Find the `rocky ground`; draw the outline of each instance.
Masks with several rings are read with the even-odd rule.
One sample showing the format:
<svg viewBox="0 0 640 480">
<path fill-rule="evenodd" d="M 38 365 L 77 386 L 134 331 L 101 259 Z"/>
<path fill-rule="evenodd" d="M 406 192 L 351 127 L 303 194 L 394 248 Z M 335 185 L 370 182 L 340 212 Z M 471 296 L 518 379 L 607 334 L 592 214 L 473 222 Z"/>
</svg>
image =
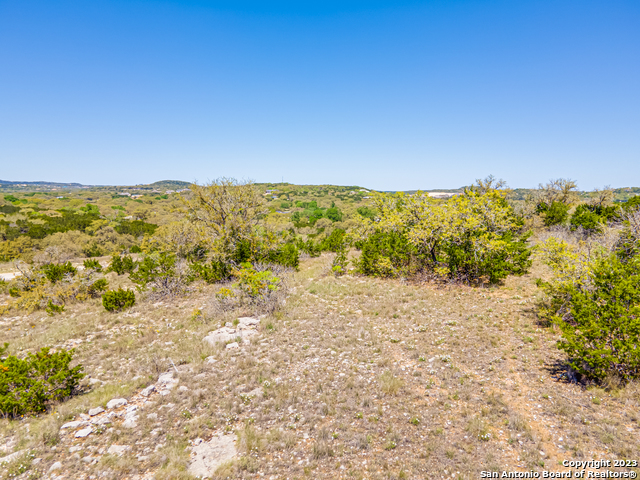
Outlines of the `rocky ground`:
<svg viewBox="0 0 640 480">
<path fill-rule="evenodd" d="M 303 261 L 300 270 L 291 277 L 286 305 L 273 316 L 260 316 L 249 309 L 223 312 L 215 307 L 214 286 L 174 301 L 143 300 L 130 310 L 119 314 L 106 313 L 98 302 L 72 306 L 54 318 L 42 313 L 1 318 L 0 326 L 13 352 L 33 351 L 41 346 L 74 347 L 87 375 L 85 392 L 39 417 L 0 421 L 0 473 L 7 478 L 83 479 L 220 478 L 372 478 L 481 478 L 481 471 L 569 471 L 561 466 L 562 460 L 638 459 L 639 391 L 635 384 L 620 388 L 587 388 L 565 375 L 564 357 L 555 347 L 559 332 L 538 323 L 534 306 L 538 293 L 533 280 L 542 270 L 491 288 L 442 286 L 348 276 L 336 278 L 330 274 L 330 255 Z"/>
</svg>

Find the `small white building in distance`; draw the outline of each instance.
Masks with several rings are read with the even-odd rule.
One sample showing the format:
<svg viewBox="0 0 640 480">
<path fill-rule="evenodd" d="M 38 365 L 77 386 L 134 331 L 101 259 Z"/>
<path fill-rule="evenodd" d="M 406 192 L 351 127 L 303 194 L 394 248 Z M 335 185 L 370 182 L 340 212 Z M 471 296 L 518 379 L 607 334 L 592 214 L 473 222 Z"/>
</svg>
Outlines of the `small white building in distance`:
<svg viewBox="0 0 640 480">
<path fill-rule="evenodd" d="M 428 192 L 428 196 L 433 198 L 437 198 L 441 199 L 448 198 L 452 197 L 456 195 L 456 193 L 442 192 Z"/>
</svg>

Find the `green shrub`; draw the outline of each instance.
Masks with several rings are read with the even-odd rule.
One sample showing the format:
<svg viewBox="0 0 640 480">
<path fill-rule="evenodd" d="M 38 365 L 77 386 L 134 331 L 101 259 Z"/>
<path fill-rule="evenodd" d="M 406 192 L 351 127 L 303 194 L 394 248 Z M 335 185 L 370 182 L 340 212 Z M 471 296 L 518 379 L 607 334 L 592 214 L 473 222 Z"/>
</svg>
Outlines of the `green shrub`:
<svg viewBox="0 0 640 480">
<path fill-rule="evenodd" d="M 290 267 L 297 269 L 299 265 L 299 254 L 298 250 L 296 246 L 292 244 L 284 244 L 277 249 L 268 253 L 267 260 L 268 262 Z"/>
<path fill-rule="evenodd" d="M 231 271 L 228 265 L 219 260 L 213 260 L 209 263 L 205 263 L 195 262 L 191 264 L 191 270 L 195 273 L 193 274 L 210 284 L 216 283 L 231 277 Z"/>
<path fill-rule="evenodd" d="M 55 314 L 62 313 L 64 310 L 64 305 L 58 305 L 53 303 L 51 299 L 49 299 L 48 303 L 45 309 L 45 310 L 49 316 L 54 316 Z"/>
<path fill-rule="evenodd" d="M 13 356 L 4 357 L 8 344 L 5 343 L 4 347 L 0 349 L 0 415 L 13 418 L 23 415 L 44 412 L 51 403 L 63 401 L 79 392 L 79 382 L 84 376 L 81 365 L 71 368 L 69 366 L 75 350 L 61 350 L 54 353 L 50 352 L 49 348 L 43 348 L 35 354 L 28 354 L 24 360 Z"/>
<path fill-rule="evenodd" d="M 87 246 L 83 251 L 84 254 L 88 257 L 97 257 L 102 256 L 103 252 L 102 251 L 97 244 L 93 243 L 92 243 L 87 245 Z"/>
<path fill-rule="evenodd" d="M 90 260 L 86 260 L 82 263 L 86 270 L 87 269 L 92 269 L 96 271 L 97 272 L 102 272 L 102 267 L 100 263 L 96 260 L 94 260 L 88 259 Z"/>
<path fill-rule="evenodd" d="M 327 218 L 335 222 L 340 221 L 341 221 L 343 216 L 342 212 L 336 207 L 334 206 L 330 208 L 325 212 L 326 219 Z"/>
<path fill-rule="evenodd" d="M 592 205 L 582 204 L 577 207 L 571 217 L 570 221 L 571 229 L 575 230 L 581 226 L 587 233 L 601 233 L 604 225 L 610 220 L 616 217 L 616 207 L 612 207 Z"/>
<path fill-rule="evenodd" d="M 320 248 L 324 251 L 338 252 L 343 248 L 345 237 L 345 230 L 339 229 L 334 229 L 332 233 L 321 242 Z"/>
<path fill-rule="evenodd" d="M 365 218 L 372 219 L 374 219 L 376 214 L 375 210 L 369 207 L 365 206 L 357 208 L 357 212 L 358 214 Z"/>
<path fill-rule="evenodd" d="M 142 249 L 138 245 L 134 245 L 129 249 L 130 253 L 142 253 Z"/>
<path fill-rule="evenodd" d="M 530 250 L 527 245 L 528 234 L 516 238 L 511 232 L 507 232 L 497 239 L 504 244 L 502 248 L 491 251 L 483 252 L 479 255 L 473 251 L 472 243 L 475 238 L 471 235 L 462 241 L 453 242 L 443 246 L 443 251 L 446 255 L 441 258 L 446 259 L 449 276 L 455 278 L 466 281 L 486 277 L 490 283 L 495 283 L 506 278 L 509 274 L 522 275 L 531 267 Z"/>
<path fill-rule="evenodd" d="M 332 273 L 336 276 L 340 276 L 346 274 L 349 261 L 347 259 L 347 249 L 343 246 L 337 253 L 337 254 L 333 261 L 332 266 Z"/>
<path fill-rule="evenodd" d="M 87 289 L 87 293 L 92 297 L 96 297 L 106 290 L 108 286 L 108 282 L 105 278 L 101 278 L 88 285 Z"/>
<path fill-rule="evenodd" d="M 543 222 L 545 226 L 552 226 L 565 223 L 568 217 L 568 212 L 571 207 L 567 204 L 559 201 L 554 201 L 549 205 L 542 203 L 537 206 L 537 213 L 542 214 L 543 218 Z"/>
<path fill-rule="evenodd" d="M 108 267 L 107 272 L 111 272 L 112 271 L 120 275 L 127 273 L 131 273 L 135 268 L 135 263 L 130 256 L 126 255 L 122 256 L 118 255 L 113 255 L 110 266 Z"/>
<path fill-rule="evenodd" d="M 279 278 L 274 276 L 272 272 L 268 270 L 257 272 L 252 265 L 248 263 L 244 263 L 240 269 L 234 270 L 233 274 L 237 281 L 232 285 L 250 297 L 261 297 L 272 291 L 276 291 L 280 282 Z"/>
<path fill-rule="evenodd" d="M 362 250 L 361 257 L 354 262 L 358 271 L 363 274 L 369 276 L 392 277 L 409 273 L 410 268 L 415 250 L 409 243 L 405 235 L 398 232 L 386 232 L 378 231 L 370 236 L 365 240 L 357 243 L 356 246 Z"/>
<path fill-rule="evenodd" d="M 126 308 L 132 307 L 135 303 L 135 293 L 131 290 L 124 290 L 121 287 L 117 290 L 110 290 L 105 292 L 102 296 L 102 301 L 104 308 L 108 311 L 119 311 Z"/>
<path fill-rule="evenodd" d="M 362 255 L 355 263 L 359 272 L 368 275 L 387 277 L 405 276 L 423 272 L 436 278 L 451 281 L 473 282 L 484 281 L 496 282 L 511 274 L 524 274 L 531 264 L 529 259 L 531 252 L 526 243 L 528 234 L 522 230 L 523 222 L 515 213 L 505 199 L 506 191 L 488 190 L 484 193 L 468 190 L 462 195 L 456 195 L 445 202 L 435 200 L 420 192 L 409 196 L 402 193 L 392 194 L 373 194 L 373 200 L 376 206 L 376 221 L 362 217 L 361 228 L 353 233 L 359 238 L 355 245 L 362 250 Z"/>
<path fill-rule="evenodd" d="M 636 256 L 624 262 L 614 254 L 594 260 L 591 265 L 586 265 L 587 275 L 574 281 L 554 282 L 538 281 L 538 285 L 550 296 L 550 306 L 541 312 L 560 327 L 563 336 L 557 346 L 568 354 L 570 364 L 574 370 L 590 379 L 602 379 L 612 374 L 627 380 L 640 377 L 640 292 L 640 258 Z"/>
<path fill-rule="evenodd" d="M 305 242 L 299 237 L 297 241 L 297 246 L 298 250 L 303 252 L 307 254 L 311 257 L 318 257 L 322 253 L 322 249 L 320 245 L 315 243 L 310 238 Z"/>
<path fill-rule="evenodd" d="M 160 296 L 171 296 L 180 295 L 186 292 L 188 284 L 192 282 L 194 278 L 192 270 L 186 268 L 186 261 L 182 260 L 182 264 L 178 264 L 178 258 L 172 253 L 166 253 L 156 253 L 146 256 L 135 272 L 131 273 L 130 278 L 133 282 L 137 284 L 137 290 L 142 291 L 150 285 L 153 292 Z"/>
<path fill-rule="evenodd" d="M 141 220 L 123 220 L 115 229 L 118 233 L 123 234 L 133 235 L 135 237 L 146 235 L 152 235 L 158 227 L 158 225 L 154 224 L 147 223 Z"/>
<path fill-rule="evenodd" d="M 77 271 L 71 264 L 71 262 L 67 262 L 60 264 L 47 264 L 41 267 L 41 270 L 45 276 L 50 282 L 54 284 L 63 279 L 65 275 L 69 275 L 72 277 L 76 275 Z"/>
</svg>

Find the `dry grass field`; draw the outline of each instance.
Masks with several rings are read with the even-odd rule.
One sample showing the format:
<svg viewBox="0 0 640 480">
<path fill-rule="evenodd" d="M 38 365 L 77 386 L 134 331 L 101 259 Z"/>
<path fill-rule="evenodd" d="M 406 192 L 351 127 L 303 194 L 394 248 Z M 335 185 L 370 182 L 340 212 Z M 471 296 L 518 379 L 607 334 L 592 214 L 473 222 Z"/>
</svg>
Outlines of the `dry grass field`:
<svg viewBox="0 0 640 480">
<path fill-rule="evenodd" d="M 257 336 L 236 348 L 210 345 L 202 339 L 220 326 L 260 312 L 217 309 L 214 286 L 206 286 L 179 300 L 159 302 L 141 298 L 133 308 L 121 313 L 106 313 L 99 300 L 68 306 L 64 313 L 51 318 L 43 312 L 0 319 L 3 342 L 10 342 L 10 353 L 32 352 L 43 346 L 76 348 L 76 361 L 84 364 L 86 392 L 38 417 L 0 421 L 0 456 L 19 453 L 0 466 L 0 478 L 129 479 L 189 479 L 190 447 L 218 435 L 234 435 L 237 454 L 218 468 L 213 478 L 271 478 L 275 479 L 334 478 L 372 479 L 481 478 L 481 471 L 565 471 L 562 460 L 640 459 L 640 387 L 587 388 L 566 377 L 562 354 L 555 347 L 559 332 L 538 323 L 534 308 L 540 294 L 533 281 L 545 272 L 536 264 L 530 275 L 509 278 L 504 285 L 488 288 L 419 284 L 354 276 L 333 277 L 330 254 L 301 261 L 300 270 L 289 277 L 286 305 L 273 315 L 261 317 Z M 116 407 L 110 423 L 93 425 L 87 437 L 75 437 L 81 426 L 59 429 L 65 422 L 87 420 L 89 408 L 104 407 L 113 398 L 126 398 L 135 426 L 126 426 L 126 406 Z M 157 380 L 165 372 L 178 382 L 161 395 Z M 108 277 L 112 288 L 129 281 L 112 273 Z M 140 391 L 155 383 L 157 388 L 146 397 Z"/>
</svg>

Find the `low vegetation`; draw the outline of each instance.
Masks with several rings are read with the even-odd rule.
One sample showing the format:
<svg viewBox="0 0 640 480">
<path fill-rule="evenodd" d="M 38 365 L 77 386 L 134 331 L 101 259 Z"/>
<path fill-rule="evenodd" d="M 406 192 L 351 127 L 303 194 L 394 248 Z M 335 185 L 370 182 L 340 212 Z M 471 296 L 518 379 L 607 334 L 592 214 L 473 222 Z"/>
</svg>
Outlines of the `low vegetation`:
<svg viewBox="0 0 640 480">
<path fill-rule="evenodd" d="M 177 194 L 142 195 L 142 204 L 125 195 L 110 196 L 95 209 L 79 202 L 64 222 L 78 221 L 79 228 L 33 237 L 26 232 L 2 243 L 20 242 L 21 260 L 5 265 L 5 271 L 20 274 L 0 284 L 0 324 L 9 343 L 0 353 L 0 444 L 25 456 L 5 466 L 5 475 L 41 475 L 57 460 L 71 476 L 188 478 L 189 452 L 204 442 L 232 435 L 237 454 L 210 475 L 219 478 L 289 477 L 334 478 L 337 472 L 353 478 L 476 478 L 484 470 L 549 470 L 565 459 L 637 457 L 640 453 L 633 437 L 640 427 L 639 407 L 640 219 L 637 196 L 615 202 L 614 191 L 578 192 L 574 182 L 559 179 L 530 192 L 514 191 L 490 176 L 448 198 L 431 198 L 427 192 L 383 193 L 352 187 L 259 186 L 224 178 Z M 76 438 L 67 423 L 120 397 L 130 402 L 106 423 L 89 425 L 86 437 Z M 35 197 L 13 192 L 2 209 L 11 226 L 38 220 L 24 209 Z M 154 213 L 133 215 L 135 207 L 154 204 Z M 137 417 L 136 429 L 124 426 L 130 415 Z M 223 340 L 209 343 L 215 332 Z"/>
</svg>

